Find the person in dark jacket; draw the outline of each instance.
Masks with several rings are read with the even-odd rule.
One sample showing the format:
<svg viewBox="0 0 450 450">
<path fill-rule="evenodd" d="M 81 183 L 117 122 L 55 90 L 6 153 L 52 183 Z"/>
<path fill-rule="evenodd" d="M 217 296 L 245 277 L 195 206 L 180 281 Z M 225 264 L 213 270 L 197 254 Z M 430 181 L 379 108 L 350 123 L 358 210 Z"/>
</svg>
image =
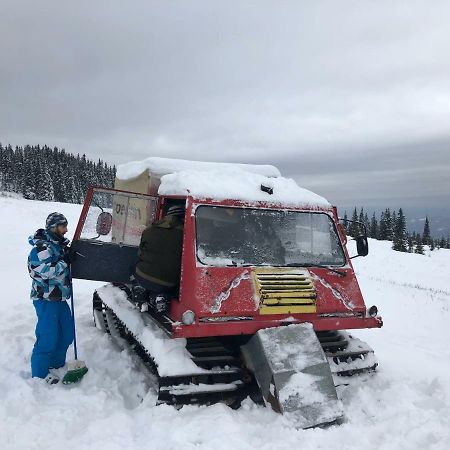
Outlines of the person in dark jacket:
<svg viewBox="0 0 450 450">
<path fill-rule="evenodd" d="M 28 270 L 32 280 L 31 298 L 37 314 L 36 339 L 32 353 L 31 360 L 32 377 L 44 378 L 49 384 L 56 384 L 59 380 L 57 376 L 48 371 L 52 368 L 58 368 L 65 365 L 67 350 L 73 340 L 74 335 L 71 312 L 66 300 L 70 297 L 70 278 L 69 265 L 73 257 L 68 248 L 69 240 L 63 236 L 67 231 L 67 220 L 62 214 L 55 212 L 47 217 L 45 229 L 39 229 L 29 238 L 29 242 L 33 247 L 28 258 Z"/>
<path fill-rule="evenodd" d="M 161 220 L 153 222 L 150 226 L 145 229 L 142 235 L 138 252 L 138 261 L 136 265 L 134 276 L 138 284 L 152 294 L 170 295 L 175 293 L 180 281 L 182 248 L 183 242 L 183 232 L 185 208 L 182 206 L 171 206 L 168 210 L 166 214 Z M 156 309 L 160 311 L 164 310 L 167 305 L 164 304 Z"/>
</svg>

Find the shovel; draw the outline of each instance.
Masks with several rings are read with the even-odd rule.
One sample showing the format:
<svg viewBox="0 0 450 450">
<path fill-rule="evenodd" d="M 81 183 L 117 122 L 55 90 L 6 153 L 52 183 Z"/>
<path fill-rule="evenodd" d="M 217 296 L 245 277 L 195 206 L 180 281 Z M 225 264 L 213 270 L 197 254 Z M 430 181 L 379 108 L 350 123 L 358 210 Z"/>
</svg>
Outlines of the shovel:
<svg viewBox="0 0 450 450">
<path fill-rule="evenodd" d="M 68 369 L 63 378 L 62 383 L 65 384 L 70 384 L 75 383 L 80 381 L 88 371 L 88 369 L 84 361 L 78 360 L 77 349 L 76 337 L 75 316 L 74 307 L 72 275 L 71 277 L 71 270 L 69 274 L 70 286 L 71 309 L 72 315 L 72 320 L 74 336 L 74 361 L 68 362 Z"/>
</svg>

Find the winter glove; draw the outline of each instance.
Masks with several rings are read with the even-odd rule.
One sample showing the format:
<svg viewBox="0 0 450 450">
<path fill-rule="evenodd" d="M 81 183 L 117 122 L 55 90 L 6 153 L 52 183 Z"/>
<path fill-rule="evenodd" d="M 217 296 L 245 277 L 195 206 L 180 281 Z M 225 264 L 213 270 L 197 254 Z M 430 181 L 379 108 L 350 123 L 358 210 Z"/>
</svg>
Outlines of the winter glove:
<svg viewBox="0 0 450 450">
<path fill-rule="evenodd" d="M 64 261 L 69 265 L 70 265 L 75 261 L 77 256 L 75 251 L 71 249 L 69 249 L 64 256 Z"/>
</svg>

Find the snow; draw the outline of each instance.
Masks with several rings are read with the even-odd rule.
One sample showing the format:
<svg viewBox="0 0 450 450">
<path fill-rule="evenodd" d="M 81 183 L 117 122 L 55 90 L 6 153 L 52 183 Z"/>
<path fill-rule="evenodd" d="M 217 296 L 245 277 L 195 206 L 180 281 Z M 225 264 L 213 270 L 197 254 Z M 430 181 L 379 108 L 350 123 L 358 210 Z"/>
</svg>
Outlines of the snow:
<svg viewBox="0 0 450 450">
<path fill-rule="evenodd" d="M 230 199 L 248 202 L 255 202 L 259 201 L 271 204 L 277 204 L 294 207 L 304 207 L 331 208 L 330 203 L 322 197 L 306 189 L 299 187 L 294 180 L 281 177 L 272 178 L 256 173 L 245 171 L 240 168 L 231 167 L 203 172 L 195 170 L 172 173 L 162 177 L 158 192 L 162 195 L 190 195 L 196 199 L 212 199 L 221 200 Z M 273 188 L 273 194 L 261 190 L 261 185 Z"/>
<path fill-rule="evenodd" d="M 126 323 L 128 328 L 139 342 L 149 351 L 158 367 L 159 374 L 163 376 L 201 373 L 206 372 L 192 361 L 186 348 L 186 339 L 172 339 L 162 330 L 150 321 L 144 321 L 144 316 L 127 300 L 125 292 L 118 288 L 110 285 L 106 285 L 98 289 L 97 292 L 104 303 L 112 309 L 123 323 Z"/>
<path fill-rule="evenodd" d="M 160 176 L 183 171 L 194 171 L 201 172 L 220 171 L 228 169 L 239 169 L 243 171 L 263 175 L 267 177 L 278 177 L 281 175 L 279 170 L 275 167 L 271 165 L 257 165 L 228 163 L 206 162 L 154 157 L 151 157 L 144 160 L 131 162 L 117 166 L 117 179 L 126 180 L 135 178 L 141 174 L 147 169 L 151 172 Z"/>
<path fill-rule="evenodd" d="M 198 385 L 194 384 L 184 385 L 177 385 L 164 388 L 160 389 L 163 391 L 168 390 L 170 394 L 180 395 L 181 394 L 188 394 L 210 392 L 218 392 L 233 391 L 237 389 L 238 385 L 243 383 L 239 380 L 232 383 L 217 383 L 213 385 L 204 384 L 200 383 Z"/>
<path fill-rule="evenodd" d="M 313 405 L 327 402 L 327 396 L 322 392 L 316 389 L 315 386 L 321 379 L 320 377 L 313 375 L 299 372 L 291 375 L 287 383 L 279 393 L 279 397 L 280 403 L 288 403 L 289 401 L 293 402 L 296 406 L 299 404 L 297 398 L 301 398 L 301 403 L 307 405 Z M 335 417 L 339 417 L 341 412 L 341 408 L 338 408 L 338 412 Z"/>
<path fill-rule="evenodd" d="M 17 199 L 23 199 L 23 195 L 19 194 L 19 193 L 4 191 L 0 191 L 0 197 L 12 198 Z"/>
<path fill-rule="evenodd" d="M 377 304 L 385 324 L 383 328 L 374 330 L 352 330 L 351 334 L 368 342 L 374 350 L 380 365 L 375 376 L 354 379 L 353 387 L 340 390 L 346 421 L 341 425 L 323 429 L 295 430 L 287 419 L 247 399 L 238 411 L 221 404 L 206 407 L 188 406 L 179 410 L 167 405 L 155 406 L 156 394 L 152 379 L 147 376 L 139 362 L 93 326 L 91 306 L 92 292 L 103 283 L 74 280 L 79 354 L 90 369 L 80 385 L 52 387 L 30 378 L 29 358 L 34 339 L 35 313 L 29 299 L 30 282 L 25 263 L 29 248 L 27 237 L 44 224 L 48 212 L 60 211 L 68 217 L 70 233 L 74 231 L 81 206 L 0 197 L 0 204 L 4 218 L 1 223 L 2 263 L 2 313 L 0 317 L 0 446 L 1 450 L 20 449 L 135 449 L 257 449 L 264 450 L 297 448 L 308 449 L 424 449 L 447 450 L 450 446 L 450 290 L 448 283 L 450 268 L 450 250 L 436 250 L 424 256 L 392 252 L 389 243 L 370 240 L 370 256 L 353 260 L 367 305 Z"/>
<path fill-rule="evenodd" d="M 270 329 L 268 334 L 264 333 L 260 333 L 260 340 L 264 343 L 264 347 L 270 356 L 274 372 L 277 373 L 279 368 L 283 372 L 288 367 L 300 371 L 304 370 L 307 367 L 322 363 L 322 357 L 314 353 L 298 353 L 298 344 L 296 343 L 286 345 L 284 342 L 281 342 L 276 333 L 272 333 Z M 309 324 L 297 324 L 289 325 L 288 328 L 297 329 L 295 328 L 306 329 L 311 329 L 313 325 Z M 314 346 L 319 345 L 314 335 L 312 339 L 304 340 L 305 346 Z"/>
<path fill-rule="evenodd" d="M 230 266 L 234 265 L 233 260 L 229 258 L 223 257 L 215 257 L 207 256 L 203 248 L 199 247 L 197 250 L 197 253 L 201 263 L 199 264 L 216 266 L 223 267 Z"/>
<path fill-rule="evenodd" d="M 211 198 L 219 200 L 230 199 L 253 202 L 258 201 L 281 204 L 286 206 L 331 207 L 327 200 L 312 192 L 298 186 L 294 180 L 283 178 L 276 167 L 269 165 L 257 165 L 192 161 L 153 157 L 140 161 L 132 162 L 117 166 L 117 179 L 128 180 L 135 178 L 148 169 L 153 173 L 161 177 L 161 183 L 157 192 L 162 195 L 190 195 L 197 199 L 204 199 Z M 261 190 L 261 185 L 274 189 L 272 195 Z"/>
</svg>

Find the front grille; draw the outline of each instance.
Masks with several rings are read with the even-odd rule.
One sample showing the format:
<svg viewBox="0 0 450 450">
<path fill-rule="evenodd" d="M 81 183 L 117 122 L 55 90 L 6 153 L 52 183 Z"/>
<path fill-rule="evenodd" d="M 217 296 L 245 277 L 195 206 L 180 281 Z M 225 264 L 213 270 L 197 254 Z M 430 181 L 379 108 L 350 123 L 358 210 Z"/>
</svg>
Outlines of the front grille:
<svg viewBox="0 0 450 450">
<path fill-rule="evenodd" d="M 316 312 L 316 293 L 313 282 L 307 270 L 289 269 L 282 268 L 278 269 L 269 269 L 259 268 L 254 270 L 254 275 L 255 285 L 260 301 L 260 314 L 279 314 L 302 313 L 312 313 Z"/>
</svg>

